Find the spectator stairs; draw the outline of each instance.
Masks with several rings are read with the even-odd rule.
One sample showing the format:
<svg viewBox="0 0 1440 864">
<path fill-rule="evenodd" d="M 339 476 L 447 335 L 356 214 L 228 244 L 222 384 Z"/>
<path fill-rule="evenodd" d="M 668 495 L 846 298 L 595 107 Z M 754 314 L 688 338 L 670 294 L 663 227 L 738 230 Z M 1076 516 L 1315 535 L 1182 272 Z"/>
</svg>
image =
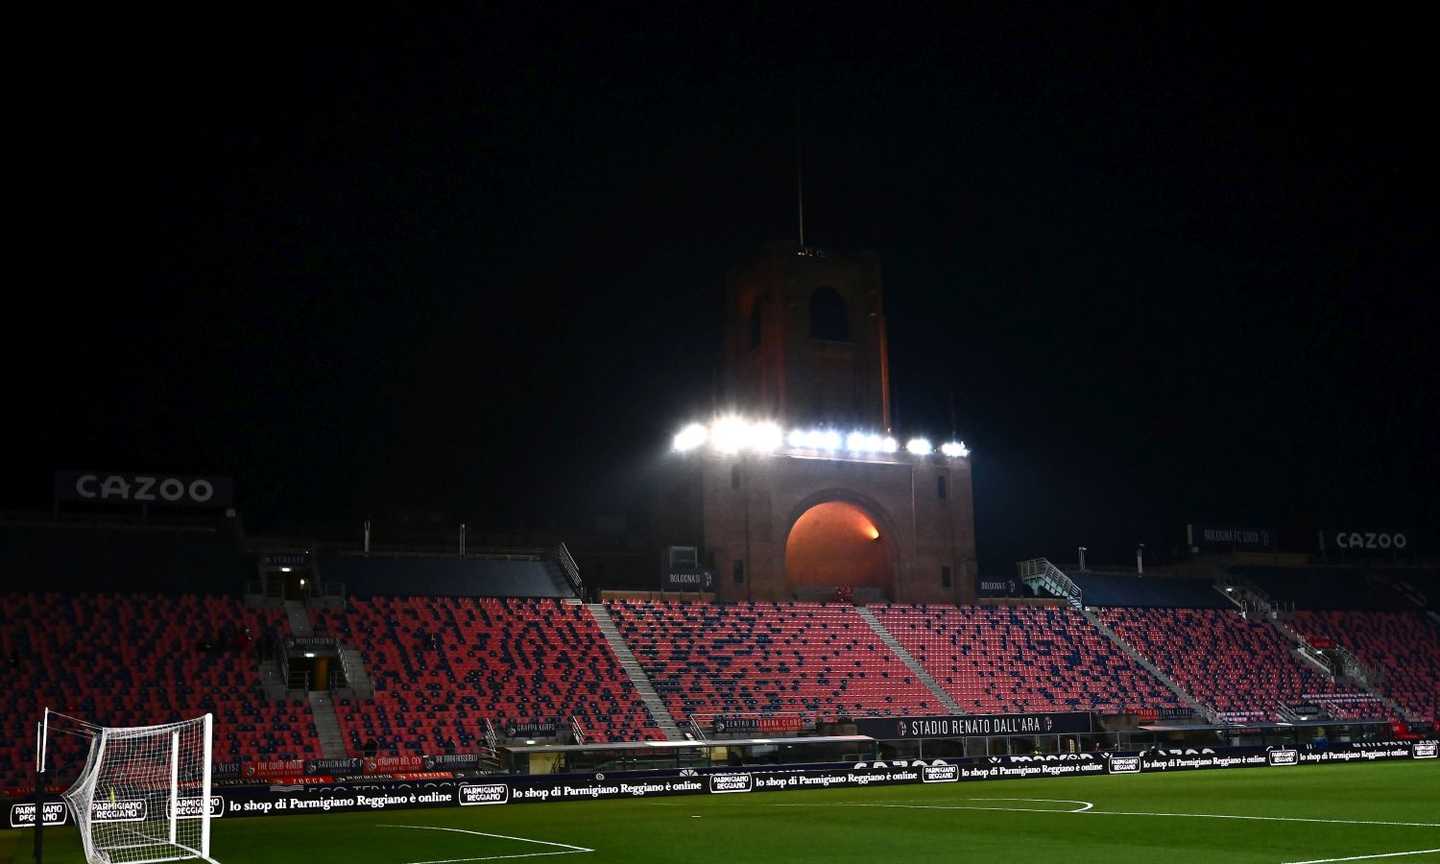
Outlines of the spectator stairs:
<svg viewBox="0 0 1440 864">
<path fill-rule="evenodd" d="M 1211 723 L 1218 722 L 1218 716 L 1212 709 L 1198 701 L 1174 680 L 1139 652 L 1107 625 L 1092 609 L 1081 609 L 1082 613 L 1088 621 L 1122 651 L 1131 658 L 1174 694 L 1178 700 Z"/>
<path fill-rule="evenodd" d="M 639 696 L 668 740 L 684 740 L 685 736 L 676 724 L 643 668 L 629 648 L 603 603 L 587 603 L 586 607 L 635 689 L 635 693 Z"/>
<path fill-rule="evenodd" d="M 867 607 L 857 607 L 857 612 L 882 640 L 911 671 L 921 683 L 923 683 L 948 711 L 956 715 L 965 713 L 961 707 L 883 625 Z"/>
<path fill-rule="evenodd" d="M 1047 559 L 1041 557 L 1018 562 L 1017 567 L 1022 581 L 1038 594 L 1042 592 L 1065 599 L 1076 609 L 1083 609 L 1082 590 L 1072 579 Z"/>
</svg>

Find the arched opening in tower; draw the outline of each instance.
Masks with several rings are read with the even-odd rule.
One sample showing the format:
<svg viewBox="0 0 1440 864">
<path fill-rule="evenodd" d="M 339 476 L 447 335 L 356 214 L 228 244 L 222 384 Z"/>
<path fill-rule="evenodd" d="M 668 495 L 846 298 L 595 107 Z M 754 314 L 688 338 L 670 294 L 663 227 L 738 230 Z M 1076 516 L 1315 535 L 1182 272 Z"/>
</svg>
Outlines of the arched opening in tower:
<svg viewBox="0 0 1440 864">
<path fill-rule="evenodd" d="M 853 589 L 857 595 L 877 599 L 891 596 L 892 589 L 892 559 L 889 538 L 883 535 L 877 520 L 862 508 L 848 502 L 828 501 L 814 506 L 804 512 L 791 528 L 786 543 L 786 574 L 788 590 L 801 599 L 829 599 L 838 587 Z"/>
</svg>

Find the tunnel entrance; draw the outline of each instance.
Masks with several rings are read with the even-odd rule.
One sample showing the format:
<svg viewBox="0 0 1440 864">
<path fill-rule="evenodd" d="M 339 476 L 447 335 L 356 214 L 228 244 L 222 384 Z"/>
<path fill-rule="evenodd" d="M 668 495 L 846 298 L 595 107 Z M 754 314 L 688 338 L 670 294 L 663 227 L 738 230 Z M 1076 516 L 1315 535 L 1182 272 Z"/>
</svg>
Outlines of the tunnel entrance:
<svg viewBox="0 0 1440 864">
<path fill-rule="evenodd" d="M 879 521 L 862 507 L 845 501 L 827 501 L 809 508 L 796 520 L 787 537 L 785 560 L 787 592 L 801 600 L 833 600 L 838 596 L 850 596 L 863 601 L 877 601 L 893 597 L 893 563 L 892 540 L 883 533 Z"/>
</svg>

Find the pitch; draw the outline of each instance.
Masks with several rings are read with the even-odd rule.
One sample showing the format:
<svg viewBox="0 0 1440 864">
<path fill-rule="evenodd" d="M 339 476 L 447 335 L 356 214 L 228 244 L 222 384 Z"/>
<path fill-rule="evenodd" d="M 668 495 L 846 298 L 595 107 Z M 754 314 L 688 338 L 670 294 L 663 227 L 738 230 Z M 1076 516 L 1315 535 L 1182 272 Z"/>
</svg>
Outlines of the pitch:
<svg viewBox="0 0 1440 864">
<path fill-rule="evenodd" d="M 1440 772 L 1434 764 L 1401 763 L 1174 774 L 970 783 L 785 793 L 762 793 L 547 805 L 517 805 L 256 819 L 219 819 L 214 824 L 214 854 L 224 864 L 336 861 L 350 864 L 458 864 L 462 862 L 563 860 L 574 864 L 720 862 L 975 862 L 1137 864 L 1210 864 L 1338 864 L 1342 862 L 1440 862 Z M 69 864 L 83 862 L 75 830 L 69 827 L 48 833 L 46 862 Z M 7 832 L 16 861 L 29 860 L 29 832 Z"/>
</svg>

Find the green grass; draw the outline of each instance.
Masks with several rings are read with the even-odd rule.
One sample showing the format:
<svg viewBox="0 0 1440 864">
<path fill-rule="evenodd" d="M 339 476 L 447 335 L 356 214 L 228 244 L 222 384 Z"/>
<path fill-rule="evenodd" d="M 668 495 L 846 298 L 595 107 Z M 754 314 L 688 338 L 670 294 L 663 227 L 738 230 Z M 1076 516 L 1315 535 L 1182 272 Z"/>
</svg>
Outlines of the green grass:
<svg viewBox="0 0 1440 864">
<path fill-rule="evenodd" d="M 308 862 L 399 864 L 521 856 L 520 862 L 726 862 L 817 862 L 1016 862 L 1133 864 L 1209 862 L 1275 864 L 1440 848 L 1440 765 L 1433 763 L 1378 764 L 947 784 L 843 790 L 740 794 L 564 804 L 533 804 L 215 821 L 213 853 L 222 864 Z M 76 831 L 69 827 L 47 833 L 50 863 L 82 862 Z M 451 828 L 586 847 L 595 851 L 534 858 L 534 853 L 566 851 L 511 839 L 382 825 Z M 1081 805 L 996 799 L 1065 799 L 1094 803 L 1092 813 L 1030 812 L 941 808 L 999 807 L 1068 810 Z M 1138 814 L 1216 814 L 1348 822 L 1239 820 Z M 1440 861 L 1440 853 L 1373 859 L 1381 864 Z M 1348 824 L 1356 821 L 1415 822 L 1423 826 Z M 28 860 L 28 831 L 15 859 Z"/>
</svg>

